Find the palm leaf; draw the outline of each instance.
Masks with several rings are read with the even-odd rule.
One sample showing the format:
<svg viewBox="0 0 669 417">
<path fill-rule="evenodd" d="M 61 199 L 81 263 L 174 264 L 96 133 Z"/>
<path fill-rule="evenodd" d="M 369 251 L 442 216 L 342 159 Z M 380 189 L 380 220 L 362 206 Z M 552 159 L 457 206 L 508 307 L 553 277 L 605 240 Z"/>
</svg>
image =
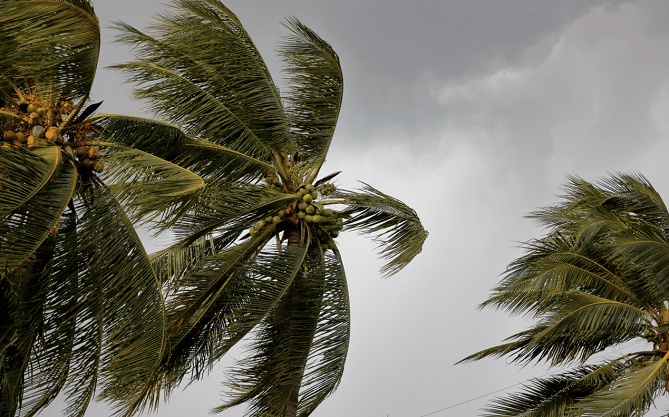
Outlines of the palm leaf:
<svg viewBox="0 0 669 417">
<path fill-rule="evenodd" d="M 293 130 L 296 134 L 296 141 L 301 157 L 306 160 L 313 160 L 314 164 L 306 182 L 312 183 L 316 178 L 330 146 L 340 111 L 343 94 L 343 76 L 338 56 L 328 43 L 294 17 L 289 17 L 284 24 L 292 33 L 285 37 L 278 51 L 285 65 L 284 71 L 288 74 L 288 103 L 287 112 Z"/>
<path fill-rule="evenodd" d="M 311 251 L 305 262 L 305 267 L 295 277 L 281 299 L 257 329 L 250 356 L 239 363 L 232 373 L 228 384 L 234 393 L 230 401 L 214 410 L 219 412 L 239 404 L 250 402 L 248 414 L 261 413 L 284 415 L 290 406 L 298 406 L 295 400 L 298 394 L 317 330 L 323 304 L 325 277 L 323 262 L 319 251 Z M 314 405 L 316 398 L 312 398 L 310 406 Z M 295 247 L 288 246 L 288 251 Z"/>
<path fill-rule="evenodd" d="M 428 233 L 423 227 L 415 211 L 402 202 L 377 190 L 365 183 L 361 192 L 338 191 L 332 196 L 340 200 L 331 203 L 346 204 L 346 209 L 341 213 L 345 216 L 353 216 L 352 220 L 345 222 L 345 229 L 357 230 L 361 233 L 376 235 L 375 239 L 379 244 L 381 258 L 389 260 L 380 270 L 386 277 L 398 272 L 403 268 L 417 255 L 422 251 L 422 246 L 427 237 Z"/>
<path fill-rule="evenodd" d="M 134 221 L 144 220 L 146 222 L 160 220 L 160 224 L 170 225 L 182 216 L 197 200 L 205 185 L 204 181 L 197 175 L 186 169 L 142 151 L 130 148 L 120 147 L 104 142 L 99 142 L 103 149 L 103 159 L 107 164 L 104 177 L 110 184 L 109 188 L 126 207 Z"/>
<path fill-rule="evenodd" d="M 350 336 L 350 313 L 348 288 L 342 262 L 338 252 L 327 251 L 323 262 L 312 262 L 312 274 L 324 274 L 321 311 L 301 384 L 298 409 L 298 416 L 303 417 L 310 415 L 316 408 L 323 401 L 336 390 L 342 378 L 347 355 Z M 322 266 L 319 271 L 318 265 Z"/>
<path fill-rule="evenodd" d="M 536 378 L 523 385 L 523 392 L 511 394 L 504 397 L 493 400 L 492 404 L 486 408 L 484 416 L 493 417 L 578 417 L 570 407 L 580 399 L 589 396 L 598 389 L 609 384 L 623 371 L 624 367 L 619 361 L 614 361 L 601 366 L 587 366 L 545 378 Z"/>
<path fill-rule="evenodd" d="M 129 74 L 129 80 L 137 85 L 133 96 L 149 102 L 149 109 L 158 115 L 167 117 L 193 136 L 204 137 L 213 142 L 263 161 L 271 160 L 273 152 L 292 148 L 285 115 L 278 92 L 260 55 L 236 17 L 218 1 L 182 1 L 173 3 L 179 13 L 158 15 L 159 22 L 152 26 L 157 36 L 149 36 L 121 22 L 115 26 L 122 34 L 117 40 L 134 46 L 137 62 L 114 66 Z M 193 38 L 198 40 L 198 47 L 193 49 Z"/>
<path fill-rule="evenodd" d="M 643 415 L 653 403 L 655 397 L 659 395 L 666 382 L 667 358 L 666 356 L 646 364 L 640 364 L 632 368 L 619 377 L 609 385 L 601 388 L 573 405 L 572 412 L 576 415 L 586 417 L 626 417 Z"/>
<path fill-rule="evenodd" d="M 45 95 L 55 100 L 87 95 L 91 88 L 97 65 L 100 42 L 100 29 L 91 4 L 88 0 L 10 0 L 0 2 L 0 26 L 3 30 L 0 36 L 0 67 L 5 78 L 0 80 L 0 88 L 7 88 L 9 82 L 21 83 L 26 79 L 40 80 L 45 88 Z"/>
<path fill-rule="evenodd" d="M 123 144 L 128 146 L 151 154 L 157 157 L 176 164 L 198 175 L 212 179 L 225 179 L 229 181 L 239 181 L 255 179 L 274 169 L 267 163 L 207 140 L 200 140 L 191 138 L 186 135 L 176 126 L 163 122 L 126 116 L 104 114 L 91 118 L 91 122 L 98 123 L 103 127 L 102 134 L 104 140 Z"/>
<path fill-rule="evenodd" d="M 38 192 L 53 176 L 57 171 L 58 165 L 61 161 L 59 148 L 49 146 L 28 151 L 22 148 L 15 149 L 0 147 L 0 218 L 5 217 L 13 211 L 24 204 Z"/>
<path fill-rule="evenodd" d="M 39 247 L 56 224 L 75 191 L 77 180 L 76 170 L 72 164 L 63 164 L 58 161 L 57 165 L 58 171 L 44 187 L 29 200 L 12 212 L 10 216 L 5 217 L 0 224 L 0 258 L 3 264 L 3 268 L 12 269 L 20 264 Z"/>
<path fill-rule="evenodd" d="M 3 306 L 7 309 L 2 316 L 3 322 L 11 324 L 10 332 L 6 333 L 9 337 L 0 337 L 0 380 L 6 378 L 0 385 L 0 414 L 12 416 L 21 405 L 23 395 L 24 375 L 30 365 L 30 358 L 40 337 L 43 326 L 47 293 L 50 281 L 49 277 L 52 267 L 52 259 L 56 239 L 55 234 L 51 234 L 30 258 L 9 274 L 0 280 L 11 285 L 11 289 L 3 300 Z"/>
<path fill-rule="evenodd" d="M 171 390 L 189 372 L 192 379 L 200 378 L 214 363 L 251 330 L 269 313 L 290 285 L 303 262 L 307 247 L 290 247 L 279 250 L 267 244 L 274 232 L 270 229 L 258 237 L 234 247 L 220 254 L 206 258 L 199 267 L 180 280 L 181 287 L 168 304 L 171 324 L 169 328 L 171 351 L 164 368 L 168 376 L 166 386 Z"/>
</svg>

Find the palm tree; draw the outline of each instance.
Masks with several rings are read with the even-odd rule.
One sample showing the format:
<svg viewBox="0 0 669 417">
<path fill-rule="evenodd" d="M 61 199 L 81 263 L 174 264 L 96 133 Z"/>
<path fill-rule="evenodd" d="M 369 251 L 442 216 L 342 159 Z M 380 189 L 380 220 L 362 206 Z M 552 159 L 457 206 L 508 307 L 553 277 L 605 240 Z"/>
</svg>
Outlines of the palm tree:
<svg viewBox="0 0 669 417">
<path fill-rule="evenodd" d="M 96 70 L 100 45 L 100 28 L 91 3 L 85 0 L 2 0 L 0 6 L 0 416 L 34 415 L 45 407 L 62 391 L 66 395 L 68 415 L 82 415 L 96 392 L 128 414 L 141 409 L 146 404 L 139 399 L 150 397 L 149 382 L 164 348 L 164 311 L 160 284 L 139 239 L 118 198 L 149 202 L 161 198 L 159 180 L 139 188 L 120 181 L 110 187 L 100 173 L 122 180 L 121 172 L 138 180 L 160 179 L 174 187 L 174 176 L 201 182 L 197 176 L 142 152 L 103 144 L 100 129 L 90 117 L 100 103 L 85 107 Z M 175 201 L 166 196 L 166 208 Z M 188 189 L 178 189 L 187 196 Z"/>
<path fill-rule="evenodd" d="M 248 335 L 252 335 L 249 353 L 229 375 L 230 401 L 214 410 L 218 412 L 242 403 L 248 404 L 250 415 L 307 416 L 339 385 L 348 351 L 350 319 L 347 283 L 336 239 L 341 229 L 372 235 L 377 240 L 386 263 L 381 272 L 390 276 L 406 266 L 420 251 L 427 234 L 412 208 L 366 184 L 358 191 L 339 190 L 332 182 L 337 173 L 322 176 L 320 172 L 330 146 L 342 102 L 343 82 L 339 60 L 332 47 L 294 17 L 284 24 L 291 31 L 279 48 L 289 79 L 288 95 L 280 95 L 261 56 L 237 17 L 217 0 L 179 0 L 145 32 L 119 22 L 119 41 L 132 46 L 136 60 L 119 66 L 136 85 L 134 97 L 146 101 L 159 120 L 102 115 L 97 120 L 111 133 L 109 140 L 173 162 L 205 179 L 205 187 L 195 196 L 184 200 L 172 211 L 162 212 L 127 199 L 138 218 L 150 217 L 159 230 L 173 229 L 179 239 L 173 246 L 153 256 L 154 265 L 166 287 L 168 353 L 163 356 L 161 372 L 153 382 L 168 394 L 183 381 L 200 379 L 231 347 Z"/>
<path fill-rule="evenodd" d="M 505 277 L 481 307 L 491 306 L 534 318 L 535 324 L 527 330 L 511 336 L 508 343 L 481 351 L 463 360 L 470 361 L 491 357 L 509 356 L 513 362 L 526 364 L 535 361 L 546 361 L 552 366 L 573 365 L 572 369 L 548 377 L 534 379 L 525 384 L 523 391 L 494 401 L 486 411 L 488 416 L 641 416 L 650 408 L 654 400 L 669 390 L 669 211 L 660 196 L 643 176 L 617 174 L 596 183 L 590 183 L 575 177 L 570 177 L 562 203 L 535 212 L 530 216 L 549 229 L 545 237 L 525 243 L 527 253 L 509 265 Z"/>
</svg>

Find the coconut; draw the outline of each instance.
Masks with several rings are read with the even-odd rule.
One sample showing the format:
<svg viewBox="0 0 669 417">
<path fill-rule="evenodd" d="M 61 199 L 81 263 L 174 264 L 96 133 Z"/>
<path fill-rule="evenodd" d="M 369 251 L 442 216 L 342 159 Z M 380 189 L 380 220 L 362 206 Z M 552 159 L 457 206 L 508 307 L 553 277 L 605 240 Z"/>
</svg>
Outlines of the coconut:
<svg viewBox="0 0 669 417">
<path fill-rule="evenodd" d="M 18 143 L 25 144 L 27 141 L 27 136 L 22 132 L 17 132 L 16 135 L 16 141 L 20 142 Z"/>
<path fill-rule="evenodd" d="M 282 211 L 280 210 L 277 214 L 277 216 L 281 219 L 282 219 L 286 216 L 285 215 L 284 211 Z"/>
<path fill-rule="evenodd" d="M 36 147 L 34 137 L 31 135 L 30 134 L 27 138 L 26 142 L 28 147 Z"/>
<path fill-rule="evenodd" d="M 281 182 L 279 178 L 277 177 L 273 177 L 272 179 L 272 183 L 276 185 L 281 185 Z"/>
<path fill-rule="evenodd" d="M 297 215 L 299 219 L 304 220 L 306 216 L 306 213 L 304 212 L 299 212 Z"/>
<path fill-rule="evenodd" d="M 28 104 L 26 108 L 26 113 L 32 113 L 37 111 L 37 108 L 32 104 Z"/>
<path fill-rule="evenodd" d="M 322 216 L 321 216 L 317 214 L 313 216 L 312 221 L 315 223 L 320 223 L 322 220 Z"/>
<path fill-rule="evenodd" d="M 268 224 L 272 223 L 272 217 L 274 216 L 266 216 L 268 217 L 264 218 L 265 222 Z"/>
<path fill-rule="evenodd" d="M 89 170 L 93 168 L 94 162 L 88 158 L 85 158 L 81 163 L 82 168 L 86 169 L 84 170 Z"/>
<path fill-rule="evenodd" d="M 50 141 L 55 142 L 58 138 L 59 134 L 58 132 L 58 128 L 54 127 L 50 127 L 46 132 L 45 134 L 45 138 Z"/>
<path fill-rule="evenodd" d="M 308 223 L 311 223 L 313 220 L 313 216 L 311 215 L 305 215 L 305 216 L 304 220 Z"/>
<path fill-rule="evenodd" d="M 305 188 L 310 194 L 313 190 L 314 192 L 314 186 L 311 184 L 307 184 L 305 187 Z"/>
<path fill-rule="evenodd" d="M 11 142 L 17 139 L 16 134 L 14 131 L 10 130 L 6 131 L 5 131 L 3 135 L 3 140 L 7 142 Z"/>
<path fill-rule="evenodd" d="M 279 216 L 275 216 L 271 218 L 273 223 L 277 223 L 281 221 L 281 219 Z"/>
<path fill-rule="evenodd" d="M 332 238 L 335 238 L 339 236 L 339 231 L 335 230 L 334 230 L 330 232 L 329 233 Z"/>
<path fill-rule="evenodd" d="M 87 154 L 88 158 L 92 160 L 94 160 L 98 159 L 99 155 L 99 151 L 95 148 L 89 148 Z"/>
<path fill-rule="evenodd" d="M 321 214 L 326 217 L 328 217 L 333 216 L 334 212 L 330 209 L 324 209 Z"/>
<path fill-rule="evenodd" d="M 80 158 L 84 158 L 87 154 L 87 150 L 84 146 L 80 146 L 76 148 L 75 152 L 75 156 Z"/>
<path fill-rule="evenodd" d="M 302 198 L 304 202 L 309 203 L 314 200 L 311 194 L 305 194 Z"/>
<path fill-rule="evenodd" d="M 306 210 L 309 205 L 305 202 L 303 201 L 298 204 L 298 206 L 299 210 L 303 211 Z"/>
<path fill-rule="evenodd" d="M 104 163 L 100 162 L 96 162 L 93 166 L 93 170 L 98 173 L 102 173 L 104 171 L 105 165 Z"/>
<path fill-rule="evenodd" d="M 307 214 L 313 215 L 315 212 L 315 208 L 312 206 L 308 206 L 305 210 Z"/>
<path fill-rule="evenodd" d="M 260 229 L 261 229 L 265 227 L 266 226 L 266 222 L 263 220 L 262 220 L 258 223 L 257 228 Z"/>
</svg>

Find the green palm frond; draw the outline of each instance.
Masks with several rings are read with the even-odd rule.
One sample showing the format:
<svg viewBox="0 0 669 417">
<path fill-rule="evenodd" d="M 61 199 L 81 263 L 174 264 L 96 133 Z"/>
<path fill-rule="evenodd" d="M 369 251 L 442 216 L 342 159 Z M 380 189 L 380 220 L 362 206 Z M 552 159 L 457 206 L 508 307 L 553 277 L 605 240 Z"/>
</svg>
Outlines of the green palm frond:
<svg viewBox="0 0 669 417">
<path fill-rule="evenodd" d="M 341 380 L 348 351 L 350 336 L 350 312 L 347 281 L 344 271 L 343 264 L 338 252 L 334 253 L 327 251 L 323 261 L 313 263 L 322 265 L 321 271 L 317 269 L 311 273 L 324 274 L 322 304 L 318 322 L 301 385 L 299 398 L 298 413 L 299 417 L 305 417 L 311 414 L 319 404 L 335 391 Z"/>
<path fill-rule="evenodd" d="M 667 358 L 666 356 L 644 364 L 640 364 L 629 369 L 610 384 L 601 388 L 590 395 L 581 399 L 572 406 L 572 413 L 577 416 L 588 417 L 620 417 L 641 416 L 650 408 L 654 401 L 666 384 Z"/>
<path fill-rule="evenodd" d="M 576 417 L 580 415 L 575 413 L 570 407 L 580 399 L 586 397 L 601 388 L 606 386 L 624 371 L 624 365 L 619 361 L 614 361 L 601 366 L 587 366 L 545 378 L 536 378 L 523 385 L 523 392 L 510 395 L 494 400 L 492 405 L 486 408 L 484 416 L 489 417 Z"/>
<path fill-rule="evenodd" d="M 272 309 L 284 294 L 298 272 L 303 261 L 308 247 L 285 247 L 280 250 L 267 244 L 273 236 L 272 230 L 268 230 L 265 234 L 204 260 L 199 267 L 183 277 L 181 289 L 171 297 L 167 307 L 170 312 L 170 325 L 168 332 L 172 349 L 164 368 L 168 376 L 168 389 L 173 389 L 188 372 L 197 380 L 224 354 L 259 323 Z"/>
<path fill-rule="evenodd" d="M 5 217 L 13 211 L 24 204 L 38 192 L 53 177 L 62 161 L 59 150 L 55 147 L 39 148 L 29 152 L 21 148 L 16 149 L 0 147 L 0 218 Z"/>
<path fill-rule="evenodd" d="M 205 185 L 204 181 L 197 175 L 186 169 L 142 151 L 130 148 L 120 147 L 104 142 L 99 142 L 104 150 L 102 160 L 107 163 L 104 177 L 111 185 L 109 187 L 119 201 L 124 204 L 134 220 L 147 222 L 159 220 L 158 225 L 170 225 L 184 215 L 197 200 Z"/>
<path fill-rule="evenodd" d="M 129 74 L 129 81 L 138 85 L 133 94 L 136 98 L 147 101 L 150 110 L 180 126 L 189 134 L 205 138 L 215 143 L 264 161 L 272 160 L 272 153 L 293 148 L 286 119 L 278 92 L 260 55 L 238 20 L 218 1 L 184 1 L 175 1 L 174 7 L 179 13 L 159 15 L 159 22 L 151 26 L 156 36 L 149 36 L 121 22 L 115 26 L 121 33 L 117 41 L 132 45 L 136 53 L 136 62 L 114 66 Z M 198 43 L 197 48 L 192 47 L 194 38 Z"/>
<path fill-rule="evenodd" d="M 43 328 L 39 342 L 31 352 L 30 365 L 33 369 L 40 369 L 40 372 L 31 372 L 22 374 L 24 391 L 21 407 L 21 415 L 32 416 L 36 414 L 53 401 L 65 385 L 69 375 L 71 358 L 73 353 L 75 336 L 77 300 L 79 290 L 78 271 L 85 263 L 77 254 L 77 238 L 76 217 L 72 212 L 61 217 L 54 253 L 52 272 L 48 278 L 49 291 L 44 306 Z"/>
<path fill-rule="evenodd" d="M 153 376 L 163 350 L 164 316 L 162 297 L 160 286 L 139 238 L 121 207 L 104 187 L 98 186 L 83 196 L 85 211 L 78 225 L 78 254 L 85 259 L 85 266 L 78 271 L 82 287 L 79 298 L 90 297 L 91 302 L 80 304 L 78 322 L 81 338 L 103 344 L 100 358 L 93 354 L 92 349 L 76 350 L 74 355 L 83 354 L 82 361 L 88 364 L 92 360 L 101 360 L 101 366 L 96 369 L 92 364 L 81 368 L 96 372 L 88 377 L 96 377 L 101 388 L 99 395 L 127 413 L 141 411 L 146 404 L 144 399 L 151 387 L 146 384 Z M 156 407 L 159 393 L 151 392 L 149 406 Z M 85 324 L 96 322 L 103 326 L 103 332 Z"/>
<path fill-rule="evenodd" d="M 141 150 L 185 168 L 194 173 L 210 179 L 225 179 L 229 181 L 237 181 L 254 180 L 272 170 L 272 166 L 267 163 L 212 142 L 188 137 L 176 126 L 163 122 L 133 117 L 104 114 L 90 118 L 92 122 L 99 123 L 103 128 L 102 135 L 106 141 L 121 143 L 135 149 Z"/>
<path fill-rule="evenodd" d="M 20 264 L 42 244 L 57 223 L 60 217 L 73 195 L 77 181 L 77 175 L 76 170 L 72 164 L 57 163 L 58 171 L 52 177 L 36 194 L 0 222 L 0 257 L 3 269 L 12 269 Z"/>
<path fill-rule="evenodd" d="M 341 200 L 336 203 L 348 205 L 342 214 L 352 216 L 352 220 L 345 222 L 346 230 L 356 230 L 362 233 L 376 235 L 375 239 L 379 244 L 381 258 L 389 260 L 380 270 L 386 276 L 393 275 L 403 268 L 417 255 L 422 251 L 422 245 L 427 237 L 428 233 L 423 227 L 415 211 L 402 202 L 364 183 L 361 192 L 338 191 L 332 196 Z"/>
<path fill-rule="evenodd" d="M 30 358 L 36 344 L 40 337 L 43 326 L 44 310 L 49 284 L 49 275 L 52 269 L 52 260 L 56 238 L 54 233 L 49 236 L 31 256 L 9 274 L 0 278 L 0 283 L 9 284 L 7 291 L 0 295 L 2 307 L 2 322 L 9 324 L 8 331 L 0 331 L 0 399 L 0 415 L 14 415 L 17 409 L 21 407 L 24 384 L 24 374 L 30 363 Z"/>
<path fill-rule="evenodd" d="M 637 295 L 626 281 L 627 276 L 620 276 L 613 259 L 608 259 L 590 245 L 577 244 L 574 239 L 555 232 L 540 240 L 531 241 L 525 244 L 526 254 L 509 265 L 506 275 L 494 290 L 494 294 L 479 307 L 491 306 L 514 313 L 537 314 L 549 304 L 554 296 L 577 289 L 584 289 L 611 300 L 638 302 Z"/>
<path fill-rule="evenodd" d="M 10 82 L 21 83 L 26 79 L 41 80 L 46 93 L 54 100 L 66 98 L 86 96 L 91 88 L 96 70 L 100 44 L 100 28 L 91 3 L 86 0 L 10 0 L 0 2 L 0 26 L 2 30 L 0 37 L 0 68 L 3 68 L 0 80 L 0 88 L 6 91 Z"/>
<path fill-rule="evenodd" d="M 328 43 L 294 17 L 289 17 L 284 24 L 292 33 L 285 37 L 278 50 L 285 65 L 284 71 L 289 75 L 287 80 L 289 85 L 287 113 L 293 130 L 296 134 L 296 143 L 302 159 L 314 161 L 314 165 L 307 178 L 309 183 L 314 181 L 326 157 L 334 132 L 340 111 L 343 94 L 343 76 L 338 56 Z"/>
<path fill-rule="evenodd" d="M 284 415 L 290 406 L 300 407 L 292 398 L 297 398 L 318 329 L 319 319 L 322 313 L 325 287 L 325 273 L 324 262 L 319 252 L 311 250 L 307 257 L 303 268 L 292 281 L 290 287 L 256 331 L 249 357 L 239 363 L 238 367 L 231 372 L 231 377 L 228 383 L 233 392 L 231 400 L 214 410 L 218 412 L 243 403 L 250 402 L 248 414 L 261 413 Z M 328 390 L 323 390 L 322 394 L 329 394 Z M 336 371 L 332 376 L 337 379 Z M 332 341 L 334 345 L 341 341 Z"/>
</svg>

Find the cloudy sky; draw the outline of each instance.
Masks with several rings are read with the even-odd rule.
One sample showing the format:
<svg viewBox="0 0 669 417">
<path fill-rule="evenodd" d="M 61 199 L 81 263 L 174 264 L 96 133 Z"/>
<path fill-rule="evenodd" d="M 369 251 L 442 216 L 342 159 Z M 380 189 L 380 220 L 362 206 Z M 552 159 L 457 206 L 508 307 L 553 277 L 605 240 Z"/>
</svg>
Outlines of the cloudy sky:
<svg viewBox="0 0 669 417">
<path fill-rule="evenodd" d="M 454 366 L 460 358 L 495 344 L 529 323 L 500 312 L 477 309 L 511 261 L 522 254 L 517 243 L 540 236 L 543 231 L 523 216 L 537 208 L 556 202 L 566 175 L 571 174 L 594 180 L 613 171 L 643 173 L 663 196 L 669 200 L 669 32 L 669 2 L 492 0 L 488 1 L 227 1 L 254 39 L 279 86 L 282 75 L 274 51 L 279 35 L 287 31 L 279 24 L 284 17 L 293 14 L 331 44 L 341 58 L 345 81 L 343 108 L 325 171 L 341 171 L 339 186 L 352 189 L 362 180 L 414 207 L 430 234 L 422 253 L 404 271 L 386 280 L 380 278 L 373 243 L 361 236 L 341 236 L 340 241 L 350 287 L 352 315 L 352 337 L 346 371 L 339 390 L 314 413 L 314 417 L 347 416 L 398 417 L 444 416 L 474 417 L 492 396 L 456 405 L 551 371 L 541 365 L 520 369 L 501 360 Z M 101 67 L 130 59 L 130 50 L 110 43 L 115 33 L 107 26 L 116 19 L 141 27 L 166 6 L 155 0 L 93 0 L 103 28 L 103 48 L 92 100 L 104 100 L 102 112 L 142 115 L 141 103 L 131 103 L 120 75 Z M 158 412 L 160 417 L 203 416 L 219 403 L 225 363 L 206 379 L 173 396 Z M 663 401 L 648 416 L 667 415 L 669 401 Z M 239 417 L 245 410 L 233 408 L 222 416 Z M 164 245 L 167 241 L 146 241 L 151 250 Z M 58 416 L 57 404 L 42 415 Z M 93 414 L 103 413 L 104 407 L 94 406 Z"/>
</svg>

